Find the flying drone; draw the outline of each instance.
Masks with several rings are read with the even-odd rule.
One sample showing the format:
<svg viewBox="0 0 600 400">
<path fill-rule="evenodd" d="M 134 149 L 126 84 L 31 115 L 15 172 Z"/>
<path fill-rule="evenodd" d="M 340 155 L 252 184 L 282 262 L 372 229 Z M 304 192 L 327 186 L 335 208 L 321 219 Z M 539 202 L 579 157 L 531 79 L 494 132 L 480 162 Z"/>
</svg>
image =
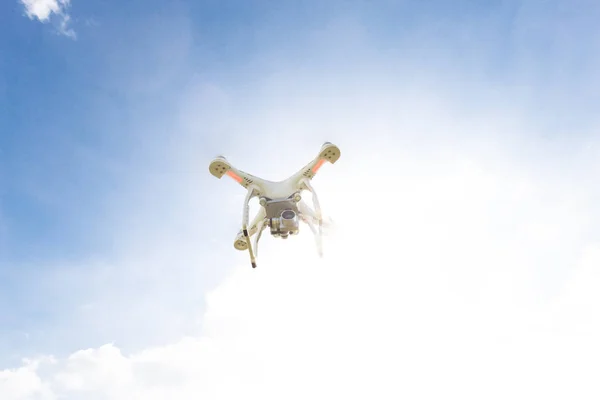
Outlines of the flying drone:
<svg viewBox="0 0 600 400">
<path fill-rule="evenodd" d="M 247 190 L 243 209 L 242 226 L 234 241 L 234 248 L 241 251 L 248 250 L 251 260 L 252 268 L 256 268 L 256 258 L 259 240 L 263 230 L 269 227 L 272 236 L 284 239 L 299 233 L 299 221 L 307 224 L 315 236 L 317 243 L 317 251 L 322 257 L 322 230 L 323 220 L 317 195 L 310 182 L 325 162 L 335 163 L 341 155 L 339 148 L 330 142 L 325 142 L 322 146 L 318 155 L 302 169 L 283 181 L 274 182 L 259 178 L 242 171 L 232 166 L 225 157 L 219 156 L 210 163 L 209 172 L 220 180 L 226 174 Z M 249 201 L 255 197 L 259 198 L 260 209 L 249 226 Z M 301 194 L 305 190 L 311 192 L 314 210 L 303 201 Z M 250 240 L 255 235 L 253 244 Z"/>
</svg>

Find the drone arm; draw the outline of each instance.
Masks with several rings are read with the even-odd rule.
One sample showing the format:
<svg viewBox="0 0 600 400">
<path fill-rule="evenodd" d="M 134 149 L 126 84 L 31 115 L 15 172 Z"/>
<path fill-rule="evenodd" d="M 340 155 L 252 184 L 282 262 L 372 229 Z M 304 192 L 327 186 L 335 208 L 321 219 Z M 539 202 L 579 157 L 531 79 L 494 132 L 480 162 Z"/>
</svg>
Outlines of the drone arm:
<svg viewBox="0 0 600 400">
<path fill-rule="evenodd" d="M 264 187 L 265 181 L 259 178 L 236 168 L 223 156 L 219 156 L 212 160 L 209 166 L 209 170 L 212 175 L 219 179 L 226 175 L 245 188 L 249 190 L 254 186 L 258 191 L 260 187 Z"/>
<path fill-rule="evenodd" d="M 296 179 L 306 178 L 310 180 L 314 178 L 320 168 L 327 162 L 334 164 L 340 157 L 341 153 L 339 148 L 335 145 L 329 142 L 325 142 L 322 146 L 320 150 L 318 155 L 309 163 L 294 175 Z"/>
</svg>

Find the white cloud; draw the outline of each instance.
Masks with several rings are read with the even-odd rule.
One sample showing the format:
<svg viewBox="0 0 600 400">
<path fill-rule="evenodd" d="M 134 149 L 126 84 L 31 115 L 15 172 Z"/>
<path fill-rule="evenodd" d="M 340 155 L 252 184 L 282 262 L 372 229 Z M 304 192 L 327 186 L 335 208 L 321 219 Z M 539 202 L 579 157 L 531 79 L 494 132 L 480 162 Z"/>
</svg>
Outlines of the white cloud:
<svg viewBox="0 0 600 400">
<path fill-rule="evenodd" d="M 47 385 L 47 382 L 43 382 L 39 374 L 38 369 L 42 363 L 52 365 L 53 359 L 41 357 L 39 360 L 24 360 L 22 367 L 11 370 L 6 370 L 0 371 L 0 393 L 3 399 L 10 400 L 41 399 L 53 399 L 54 395 Z"/>
<path fill-rule="evenodd" d="M 75 38 L 76 35 L 73 29 L 68 27 L 71 17 L 66 11 L 70 4 L 70 0 L 19 0 L 24 5 L 27 16 L 31 19 L 38 19 L 41 23 L 49 22 L 53 13 L 58 19 L 57 28 L 60 33 L 71 38 Z"/>
<path fill-rule="evenodd" d="M 593 399 L 600 394 L 595 384 L 598 368 L 594 361 L 600 353 L 593 336 L 578 336 L 565 325 L 562 335 L 535 327 L 535 314 L 509 306 L 491 307 L 490 297 L 506 301 L 512 295 L 496 293 L 478 298 L 471 293 L 461 294 L 445 284 L 449 282 L 434 265 L 403 264 L 415 255 L 406 256 L 391 249 L 381 254 L 389 263 L 366 263 L 369 254 L 362 252 L 356 260 L 337 244 L 329 253 L 339 261 L 331 264 L 321 262 L 277 264 L 283 252 L 263 258 L 260 270 L 253 271 L 246 265 L 240 266 L 226 282 L 210 295 L 205 331 L 201 337 L 183 339 L 170 345 L 125 356 L 113 345 L 76 352 L 44 375 L 25 370 L 26 380 L 13 374 L 7 381 L 14 386 L 22 385 L 23 400 L 40 398 L 26 395 L 41 387 L 51 388 L 55 399 L 191 399 L 201 397 L 215 399 L 244 398 L 263 399 L 347 396 L 389 398 L 435 398 L 458 395 L 466 399 L 507 397 L 525 399 L 538 395 L 552 399 L 570 397 Z M 509 292 L 515 285 L 505 281 L 496 286 Z M 454 266 L 452 273 L 465 273 L 462 268 Z"/>
</svg>

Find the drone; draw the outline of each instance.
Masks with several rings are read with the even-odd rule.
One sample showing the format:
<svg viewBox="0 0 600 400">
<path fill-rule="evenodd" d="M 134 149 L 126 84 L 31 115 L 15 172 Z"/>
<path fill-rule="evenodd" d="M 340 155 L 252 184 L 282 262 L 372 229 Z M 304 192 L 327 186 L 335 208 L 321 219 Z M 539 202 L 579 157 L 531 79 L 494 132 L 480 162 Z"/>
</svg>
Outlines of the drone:
<svg viewBox="0 0 600 400">
<path fill-rule="evenodd" d="M 341 154 L 337 146 L 329 142 L 325 142 L 316 157 L 300 170 L 285 180 L 277 182 L 269 181 L 249 174 L 236 168 L 223 156 L 216 157 L 209 165 L 209 170 L 212 175 L 219 179 L 226 175 L 233 179 L 247 190 L 243 208 L 242 227 L 234 239 L 234 248 L 241 251 L 248 250 L 250 256 L 252 268 L 257 268 L 256 259 L 259 241 L 263 230 L 269 227 L 272 236 L 284 239 L 299 233 L 299 223 L 304 222 L 309 226 L 316 239 L 318 255 L 322 258 L 322 234 L 323 220 L 317 195 L 311 183 L 320 168 L 327 162 L 334 164 L 339 158 Z M 255 197 L 259 197 L 260 210 L 249 225 L 249 201 Z M 301 193 L 305 190 L 311 192 L 314 211 L 302 198 Z M 254 235 L 254 244 L 250 239 Z"/>
</svg>

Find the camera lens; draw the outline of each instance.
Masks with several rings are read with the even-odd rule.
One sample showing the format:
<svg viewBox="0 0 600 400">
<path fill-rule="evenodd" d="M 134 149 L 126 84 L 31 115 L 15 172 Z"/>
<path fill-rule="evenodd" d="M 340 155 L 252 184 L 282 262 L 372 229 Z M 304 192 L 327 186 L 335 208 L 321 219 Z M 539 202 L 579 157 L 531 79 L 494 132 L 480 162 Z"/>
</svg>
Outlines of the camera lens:
<svg viewBox="0 0 600 400">
<path fill-rule="evenodd" d="M 281 217 L 285 219 L 290 220 L 294 218 L 296 214 L 295 213 L 294 211 L 290 210 L 286 210 L 282 212 Z"/>
</svg>

